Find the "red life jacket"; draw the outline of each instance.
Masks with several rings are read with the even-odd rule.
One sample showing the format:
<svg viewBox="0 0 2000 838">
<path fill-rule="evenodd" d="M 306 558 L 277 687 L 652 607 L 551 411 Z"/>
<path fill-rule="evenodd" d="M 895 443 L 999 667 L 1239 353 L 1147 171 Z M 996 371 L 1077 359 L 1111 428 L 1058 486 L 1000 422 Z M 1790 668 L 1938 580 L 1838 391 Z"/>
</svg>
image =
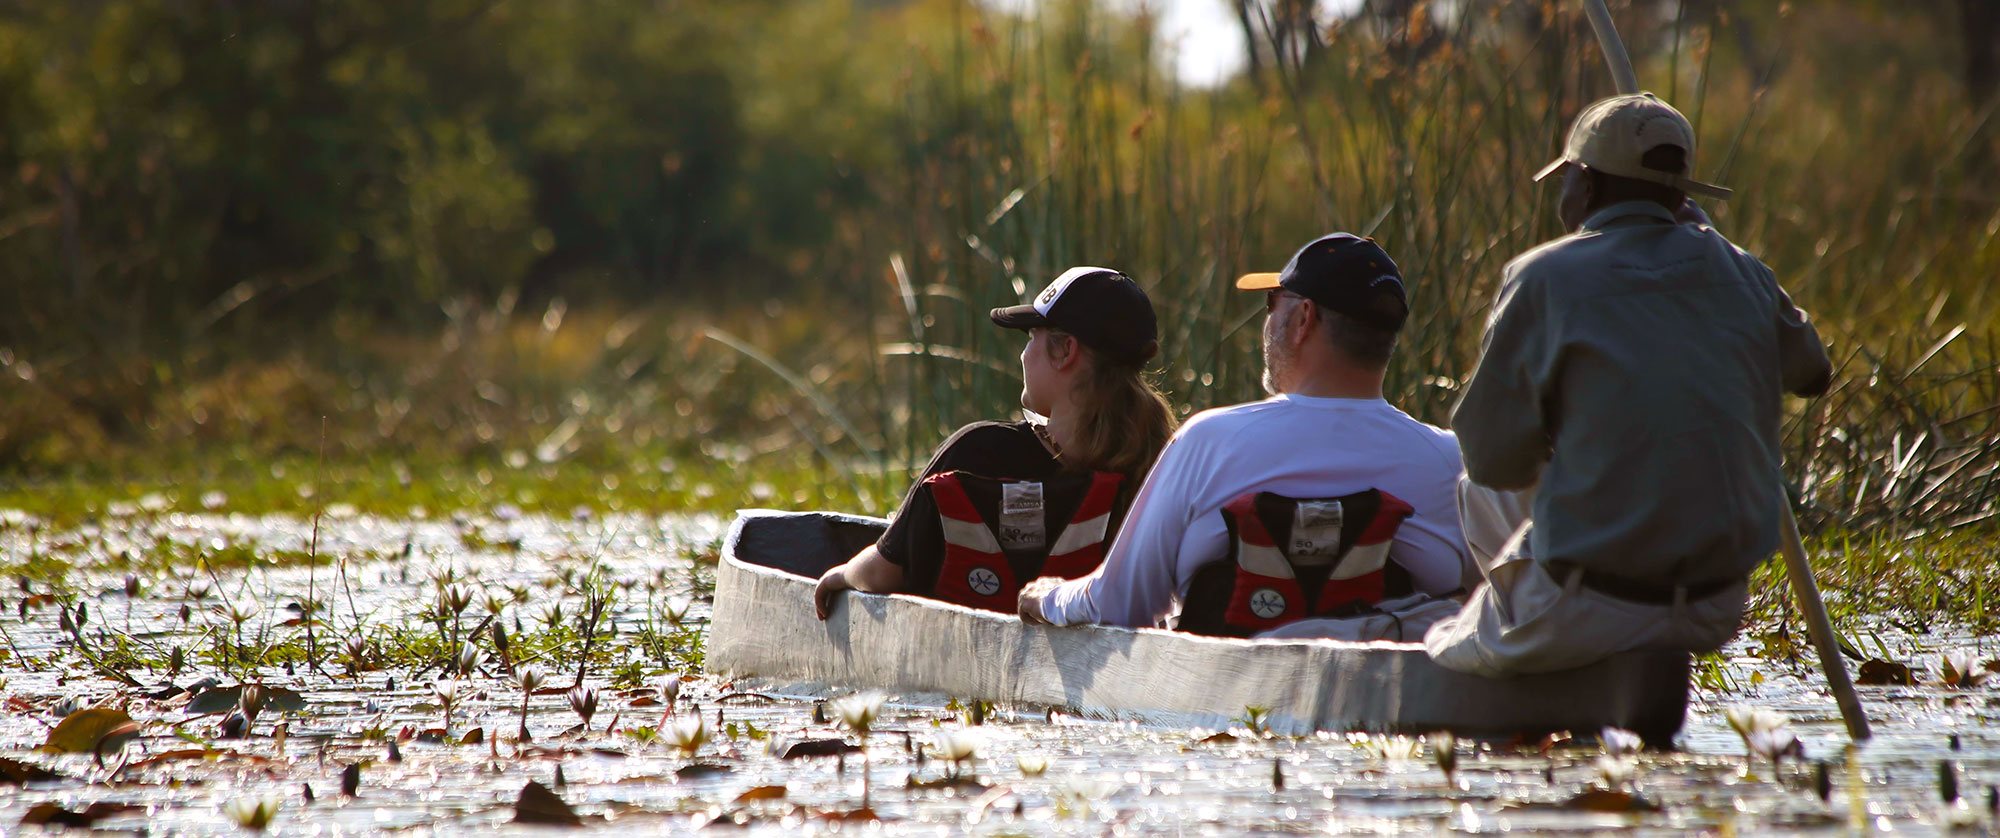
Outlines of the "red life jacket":
<svg viewBox="0 0 2000 838">
<path fill-rule="evenodd" d="M 1102 561 L 1121 475 L 1101 471 L 1043 482 L 998 480 L 955 470 L 931 476 L 923 481 L 939 511 L 945 544 L 944 559 L 932 596 L 957 604 L 1014 614 L 1021 585 L 1039 576 L 1081 577 L 1093 571 Z M 1065 519 L 1053 517 L 1073 505 L 1075 511 Z M 1049 522 L 1064 521 L 1050 532 Z"/>
<path fill-rule="evenodd" d="M 1414 507 L 1388 493 L 1372 489 L 1335 498 L 1295 499 L 1264 492 L 1243 494 L 1224 506 L 1222 514 L 1231 536 L 1229 554 L 1200 568 L 1192 579 L 1177 628 L 1194 633 L 1244 637 L 1301 619 L 1338 615 L 1414 591 L 1407 571 L 1387 559 L 1393 536 Z"/>
</svg>

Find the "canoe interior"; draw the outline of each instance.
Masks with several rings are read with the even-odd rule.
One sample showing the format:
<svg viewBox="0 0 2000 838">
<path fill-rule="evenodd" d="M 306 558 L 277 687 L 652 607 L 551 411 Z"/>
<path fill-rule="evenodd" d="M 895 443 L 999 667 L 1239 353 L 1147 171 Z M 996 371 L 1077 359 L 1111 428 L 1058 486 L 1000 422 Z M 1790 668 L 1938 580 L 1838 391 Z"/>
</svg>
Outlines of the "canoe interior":
<svg viewBox="0 0 2000 838">
<path fill-rule="evenodd" d="M 905 595 L 842 594 L 828 620 L 815 619 L 811 597 L 815 577 L 874 541 L 886 524 L 880 519 L 835 513 L 752 510 L 741 513 L 725 540 L 706 655 L 707 668 L 727 676 L 756 678 L 807 692 L 876 689 L 1062 708 L 1085 715 L 1169 725 L 1225 726 L 1250 706 L 1268 707 L 1273 731 L 1300 735 L 1314 730 L 1422 733 L 1444 729 L 1468 736 L 1507 738 L 1565 730 L 1593 734 L 1603 725 L 1632 729 L 1656 744 L 1667 745 L 1682 724 L 1688 696 L 1690 657 L 1678 652 L 1632 652 L 1569 672 L 1486 680 L 1436 666 L 1417 644 L 1211 638 L 1153 629 L 1023 626 L 1016 618 Z"/>
</svg>

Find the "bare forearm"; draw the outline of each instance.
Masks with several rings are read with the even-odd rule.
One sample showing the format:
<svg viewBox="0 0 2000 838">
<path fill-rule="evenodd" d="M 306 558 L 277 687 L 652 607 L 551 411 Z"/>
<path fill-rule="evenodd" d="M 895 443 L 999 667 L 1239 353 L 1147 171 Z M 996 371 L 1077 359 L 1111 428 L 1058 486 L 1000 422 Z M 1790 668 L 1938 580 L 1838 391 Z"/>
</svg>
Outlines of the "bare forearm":
<svg viewBox="0 0 2000 838">
<path fill-rule="evenodd" d="M 893 593 L 901 590 L 903 581 L 903 569 L 882 556 L 875 545 L 869 545 L 842 566 L 842 572 L 849 587 L 855 590 L 873 593 Z"/>
</svg>

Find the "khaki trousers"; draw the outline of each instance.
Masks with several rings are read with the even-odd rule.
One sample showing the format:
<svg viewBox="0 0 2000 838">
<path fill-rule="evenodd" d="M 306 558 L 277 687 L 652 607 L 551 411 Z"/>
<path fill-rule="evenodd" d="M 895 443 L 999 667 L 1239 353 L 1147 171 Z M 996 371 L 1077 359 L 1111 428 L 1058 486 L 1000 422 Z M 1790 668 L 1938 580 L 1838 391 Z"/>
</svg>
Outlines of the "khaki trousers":
<svg viewBox="0 0 2000 838">
<path fill-rule="evenodd" d="M 1461 612 L 1436 624 L 1426 633 L 1424 642 L 1433 659 L 1447 668 L 1488 677 L 1555 671 L 1579 667 L 1621 651 L 1663 648 L 1710 652 L 1727 642 L 1738 629 L 1747 597 L 1747 580 L 1704 598 L 1689 601 L 1681 590 L 1674 603 L 1658 605 L 1624 600 L 1581 586 L 1581 569 L 1557 578 L 1529 553 L 1531 491 L 1507 492 L 1482 487 L 1460 476 L 1459 507 L 1464 534 L 1481 577 Z"/>
</svg>

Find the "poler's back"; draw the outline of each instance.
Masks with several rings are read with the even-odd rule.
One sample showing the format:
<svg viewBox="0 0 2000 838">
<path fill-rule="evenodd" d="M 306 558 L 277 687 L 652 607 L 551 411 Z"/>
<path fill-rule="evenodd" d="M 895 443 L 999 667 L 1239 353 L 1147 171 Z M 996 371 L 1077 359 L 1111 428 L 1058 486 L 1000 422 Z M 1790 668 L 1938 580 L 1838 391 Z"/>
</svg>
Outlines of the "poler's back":
<svg viewBox="0 0 2000 838">
<path fill-rule="evenodd" d="M 1661 585 L 1740 577 L 1775 549 L 1783 493 L 1780 440 L 1781 393 L 1810 366 L 1789 357 L 1808 351 L 1824 365 L 1817 338 L 1764 266 L 1709 228 L 1674 223 L 1657 205 L 1631 203 L 1600 213 L 1580 232 L 1529 252 L 1509 266 L 1510 291 L 1502 299 L 1517 321 L 1531 317 L 1540 332 L 1517 353 L 1518 373 L 1537 394 L 1550 447 L 1533 506 L 1532 553 L 1539 558 L 1574 562 L 1638 582 Z M 1470 416 L 1454 421 L 1463 436 Z"/>
</svg>

